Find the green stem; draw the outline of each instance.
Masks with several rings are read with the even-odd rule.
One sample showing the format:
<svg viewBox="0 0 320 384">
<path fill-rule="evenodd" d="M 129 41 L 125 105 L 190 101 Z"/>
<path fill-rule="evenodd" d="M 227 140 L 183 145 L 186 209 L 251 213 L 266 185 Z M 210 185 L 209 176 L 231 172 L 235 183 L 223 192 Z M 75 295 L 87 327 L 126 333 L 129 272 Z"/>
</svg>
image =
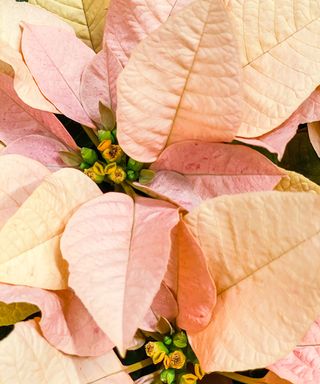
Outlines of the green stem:
<svg viewBox="0 0 320 384">
<path fill-rule="evenodd" d="M 122 182 L 124 183 L 121 183 L 121 185 L 125 193 L 134 199 L 134 198 L 136 195 L 133 188 L 126 182 Z"/>
<path fill-rule="evenodd" d="M 265 382 L 260 380 L 263 380 L 263 378 L 261 379 L 256 379 L 244 376 L 236 373 L 226 372 L 217 372 L 221 375 L 229 378 L 236 381 L 246 384 L 265 384 Z"/>
<path fill-rule="evenodd" d="M 87 127 L 83 125 L 82 126 L 82 127 L 85 132 L 89 138 L 96 147 L 99 145 L 99 141 L 93 129 Z"/>
<path fill-rule="evenodd" d="M 144 368 L 153 364 L 152 360 L 150 358 L 146 358 L 148 359 L 143 360 L 128 366 L 122 366 L 123 368 L 115 372 L 110 373 L 93 381 L 88 382 L 87 384 L 92 384 L 97 383 L 101 380 L 114 375 L 124 372 L 129 374 Z"/>
</svg>

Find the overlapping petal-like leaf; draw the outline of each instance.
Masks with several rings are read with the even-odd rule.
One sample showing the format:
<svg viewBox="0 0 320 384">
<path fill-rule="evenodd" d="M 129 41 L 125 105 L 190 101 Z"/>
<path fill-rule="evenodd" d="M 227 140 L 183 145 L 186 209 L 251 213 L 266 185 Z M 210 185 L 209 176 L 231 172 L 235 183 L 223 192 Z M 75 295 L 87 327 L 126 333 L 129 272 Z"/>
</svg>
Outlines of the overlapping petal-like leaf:
<svg viewBox="0 0 320 384">
<path fill-rule="evenodd" d="M 155 161 L 165 146 L 188 139 L 199 139 L 205 141 L 232 141 L 241 121 L 240 66 L 235 41 L 226 9 L 222 2 L 213 0 L 199 0 L 184 8 L 142 41 L 132 55 L 118 82 L 118 135 L 119 143 L 130 156 L 140 161 L 147 162 Z"/>
<path fill-rule="evenodd" d="M 243 81 L 245 105 L 243 119 L 238 135 L 242 137 L 256 137 L 266 133 L 277 127 L 286 120 L 313 91 L 320 84 L 320 49 L 318 44 L 320 32 L 320 2 L 305 0 L 300 0 L 297 4 L 289 0 L 271 0 L 267 2 L 260 0 L 249 1 L 239 0 L 231 3 L 230 15 L 232 19 L 240 52 L 243 69 Z"/>
<path fill-rule="evenodd" d="M 291 351 L 303 336 L 320 312 L 319 280 L 317 271 L 320 266 L 319 250 L 320 242 L 320 223 L 319 218 L 320 198 L 317 194 L 284 192 L 261 192 L 242 195 L 222 196 L 202 203 L 199 208 L 186 216 L 186 223 L 198 241 L 208 261 L 209 269 L 216 283 L 218 298 L 211 323 L 205 330 L 191 336 L 191 343 L 205 371 L 231 371 L 244 370 L 268 365 Z"/>
<path fill-rule="evenodd" d="M 60 19 L 51 13 L 27 3 L 19 3 L 13 0 L 2 0 L 0 4 L 0 61 L 10 64 L 13 68 L 14 72 L 15 80 L 14 84 L 16 92 L 23 101 L 32 107 L 52 112 L 58 112 L 54 106 L 41 94 L 37 85 L 26 66 L 21 53 L 21 31 L 20 22 L 22 21 L 38 25 L 46 25 L 71 30 L 69 26 Z M 2 65 L 0 65 L 0 71 L 2 71 Z"/>
<path fill-rule="evenodd" d="M 73 27 L 78 37 L 84 41 L 91 48 L 98 52 L 101 48 L 106 13 L 109 6 L 110 0 L 69 0 L 65 1 L 59 0 L 55 1 L 41 0 L 29 0 L 29 3 L 37 5 L 59 16 Z"/>
<path fill-rule="evenodd" d="M 150 168 L 156 172 L 156 176 L 151 183 L 146 186 L 137 183 L 133 184 L 139 189 L 151 195 L 166 198 L 180 205 L 189 211 L 196 207 L 203 200 L 221 195 L 263 190 L 272 190 L 284 173 L 266 158 L 256 151 L 244 146 L 215 143 L 191 142 L 184 142 L 172 145 L 163 151 L 158 160 L 153 163 Z"/>
<path fill-rule="evenodd" d="M 45 26 L 40 26 L 23 23 L 22 45 L 22 49 L 25 60 L 42 93 L 54 104 L 59 111 L 72 119 L 90 127 L 94 127 L 93 123 L 85 111 L 80 100 L 80 82 L 82 73 L 87 64 L 91 61 L 94 56 L 94 52 L 78 39 L 73 32 L 67 31 L 57 28 Z M 66 52 L 72 52 L 67 61 L 65 56 Z"/>
<path fill-rule="evenodd" d="M 4 156 L 0 156 L 0 170 L 1 168 L 0 177 L 0 229 L 6 222 L 18 209 L 23 203 L 32 193 L 38 186 L 46 176 L 50 174 L 47 168 L 35 161 L 18 155 L 8 155 Z"/>
<path fill-rule="evenodd" d="M 59 247 L 61 235 L 68 220 L 77 208 L 87 201 L 100 195 L 101 192 L 95 183 L 82 173 L 73 169 L 63 169 L 46 177 L 42 183 L 22 205 L 16 213 L 5 223 L 0 232 L 0 281 L 13 284 L 26 285 L 50 289 L 67 289 L 68 270 L 66 261 L 62 259 Z"/>
<path fill-rule="evenodd" d="M 55 384 L 59 383 L 70 384 L 86 384 L 94 382 L 99 382 L 107 384 L 129 384 L 133 382 L 129 375 L 121 371 L 123 367 L 113 351 L 103 356 L 96 358 L 89 358 L 68 356 L 58 351 L 44 340 L 36 328 L 36 324 L 32 321 L 27 323 L 21 323 L 17 324 L 13 332 L 0 342 L 0 381 L 9 384 L 15 384 L 22 380 L 27 383 L 40 384 Z"/>
<path fill-rule="evenodd" d="M 98 356 L 111 350 L 113 345 L 108 338 L 97 325 L 92 317 L 72 290 L 67 290 L 54 292 L 36 288 L 0 284 L 0 302 L 9 303 L 15 303 L 20 302 L 33 303 L 32 307 L 40 308 L 33 312 L 41 311 L 41 317 L 39 324 L 43 335 L 51 345 L 65 353 L 83 356 Z M 21 304 L 17 309 L 21 308 Z"/>
<path fill-rule="evenodd" d="M 138 197 L 134 201 L 128 196 L 118 193 L 108 193 L 89 202 L 81 207 L 70 220 L 62 237 L 61 246 L 63 257 L 68 261 L 70 274 L 69 283 L 94 317 L 98 324 L 109 336 L 115 344 L 121 348 L 127 347 L 151 305 L 153 300 L 159 289 L 166 270 L 171 248 L 170 230 L 179 222 L 178 210 L 173 206 L 164 202 Z"/>
</svg>

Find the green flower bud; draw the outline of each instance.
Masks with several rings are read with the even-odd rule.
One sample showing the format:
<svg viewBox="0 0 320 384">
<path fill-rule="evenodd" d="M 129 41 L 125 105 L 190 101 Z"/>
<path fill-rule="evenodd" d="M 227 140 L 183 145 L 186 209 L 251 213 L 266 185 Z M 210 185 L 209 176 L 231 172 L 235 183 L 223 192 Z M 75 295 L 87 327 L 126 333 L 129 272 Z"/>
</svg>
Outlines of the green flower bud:
<svg viewBox="0 0 320 384">
<path fill-rule="evenodd" d="M 111 132 L 110 131 L 102 130 L 98 130 L 98 138 L 100 142 L 103 142 L 105 140 L 110 140 L 113 144 L 114 140 L 114 139 Z"/>
<path fill-rule="evenodd" d="M 129 158 L 127 165 L 128 168 L 135 171 L 139 171 L 143 168 L 144 164 L 145 163 L 142 163 L 131 158 Z"/>
<path fill-rule="evenodd" d="M 139 179 L 139 183 L 145 185 L 150 184 L 154 178 L 155 176 L 155 171 L 148 169 L 142 169 L 140 172 Z"/>
<path fill-rule="evenodd" d="M 81 155 L 84 161 L 85 162 L 91 165 L 92 165 L 98 160 L 98 156 L 95 150 L 89 148 L 83 147 L 81 150 Z"/>
<path fill-rule="evenodd" d="M 127 172 L 127 179 L 130 181 L 136 181 L 138 178 L 139 177 L 137 172 L 131 169 L 130 168 Z"/>
<path fill-rule="evenodd" d="M 120 146 L 118 145 L 113 145 L 115 144 L 111 145 L 105 150 L 102 153 L 103 158 L 108 162 L 114 162 L 119 163 L 121 160 L 124 153 Z"/>
<path fill-rule="evenodd" d="M 165 336 L 164 339 L 164 343 L 169 346 L 170 345 L 172 344 L 172 338 L 169 336 Z"/>
<path fill-rule="evenodd" d="M 98 184 L 102 183 L 104 181 L 104 177 L 105 176 L 96 174 L 93 168 L 93 167 L 85 169 L 84 168 L 84 173 L 89 177 L 95 182 Z"/>
<path fill-rule="evenodd" d="M 173 343 L 176 347 L 181 348 L 185 348 L 188 344 L 188 340 L 186 335 L 185 332 L 182 331 L 177 333 L 173 336 Z"/>
<path fill-rule="evenodd" d="M 179 384 L 193 384 L 197 383 L 197 376 L 194 375 L 190 373 L 189 373 L 181 376 L 179 380 Z"/>
<path fill-rule="evenodd" d="M 121 184 L 126 178 L 126 173 L 121 166 L 116 166 L 113 171 L 110 172 L 112 173 L 108 173 L 108 176 L 110 180 L 117 184 Z"/>
<path fill-rule="evenodd" d="M 81 171 L 82 170 L 86 169 L 90 167 L 90 164 L 86 163 L 87 162 L 82 162 L 79 167 L 80 167 Z"/>
<path fill-rule="evenodd" d="M 160 379 L 163 383 L 172 384 L 174 382 L 175 378 L 175 370 L 171 368 L 170 368 L 162 371 L 160 375 Z"/>
</svg>

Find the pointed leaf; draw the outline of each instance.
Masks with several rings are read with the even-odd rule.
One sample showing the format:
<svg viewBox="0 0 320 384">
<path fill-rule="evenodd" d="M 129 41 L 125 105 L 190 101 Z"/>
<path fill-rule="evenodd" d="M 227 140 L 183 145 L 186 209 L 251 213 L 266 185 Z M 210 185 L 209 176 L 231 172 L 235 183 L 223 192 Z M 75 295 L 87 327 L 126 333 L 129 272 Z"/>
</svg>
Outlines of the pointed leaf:
<svg viewBox="0 0 320 384">
<path fill-rule="evenodd" d="M 26 383 L 39 384 L 55 384 L 59 383 L 68 384 L 88 384 L 94 382 L 110 384 L 127 384 L 133 382 L 125 372 L 118 373 L 123 367 L 113 351 L 105 355 L 98 358 L 83 358 L 64 355 L 49 344 L 45 340 L 37 330 L 35 321 L 24 323 L 20 323 L 16 325 L 14 331 L 0 343 L 0 381 L 9 384 L 15 384 L 22 380 Z"/>
<path fill-rule="evenodd" d="M 86 66 L 94 56 L 94 52 L 83 43 L 71 32 L 52 27 L 31 25 L 32 24 L 23 23 L 22 48 L 23 54 L 26 62 L 41 91 L 57 108 L 57 109 L 68 117 L 90 127 L 94 127 L 93 123 L 85 111 L 80 101 L 80 84 L 82 72 Z M 66 61 L 66 52 L 72 52 Z"/>
<path fill-rule="evenodd" d="M 185 329 L 189 334 L 199 332 L 205 328 L 211 320 L 213 309 L 216 303 L 216 288 L 209 271 L 203 252 L 189 231 L 184 222 L 180 222 L 178 228 L 178 245 L 179 249 L 178 254 L 178 291 L 177 296 L 179 309 L 179 313 L 177 319 L 177 325 L 181 328 Z"/>
<path fill-rule="evenodd" d="M 29 159 L 19 155 L 8 155 L 4 156 L 0 156 L 0 170 L 1 168 L 0 177 L 0 229 L 7 221 L 11 217 L 38 186 L 46 176 L 50 174 L 49 170 L 41 164 L 31 159 Z"/>
<path fill-rule="evenodd" d="M 291 381 L 295 384 L 314 384 L 320 381 L 320 376 L 320 321 L 319 319 L 314 322 L 310 329 L 302 341 L 289 355 L 273 364 L 268 368 L 281 377 Z"/>
<path fill-rule="evenodd" d="M 137 45 L 141 41 L 165 22 L 170 16 L 189 4 L 193 0 L 160 0 L 156 1 L 150 0 L 118 0 L 111 2 L 109 11 L 107 16 L 107 20 L 105 32 L 105 42 L 113 54 L 119 61 L 123 68 L 127 63 L 129 58 L 133 50 Z"/>
<path fill-rule="evenodd" d="M 287 143 L 296 135 L 299 124 L 302 124 L 320 120 L 320 88 L 318 87 L 299 107 L 288 119 L 277 128 L 257 138 L 247 138 L 237 137 L 236 139 L 248 144 L 260 146 L 265 148 L 271 152 L 278 154 L 278 159 L 281 160 L 285 151 Z M 310 135 L 310 129 L 308 134 Z M 310 137 L 310 140 L 314 136 Z"/>
<path fill-rule="evenodd" d="M 59 155 L 59 151 L 66 151 L 67 147 L 59 141 L 52 138 L 39 135 L 27 135 L 29 136 L 22 137 L 12 142 L 3 150 L 1 154 L 19 154 L 38 161 L 43 164 L 49 169 L 53 171 L 57 170 L 65 166 Z"/>
<path fill-rule="evenodd" d="M 109 88 L 109 74 L 107 70 L 107 55 L 105 50 L 102 50 L 96 55 L 86 67 L 83 72 L 81 80 L 80 93 L 81 101 L 87 113 L 94 122 L 102 124 L 99 111 L 99 101 L 106 105 L 111 105 L 111 98 Z"/>
<path fill-rule="evenodd" d="M 20 138 L 33 134 L 39 134 L 60 140 L 64 144 L 69 146 L 72 148 L 77 149 L 77 145 L 69 133 L 56 117 L 51 113 L 38 110 L 27 105 L 18 97 L 13 88 L 13 82 L 11 78 L 4 74 L 0 74 L 0 103 L 1 107 L 0 112 L 0 140 L 7 144 Z"/>
<path fill-rule="evenodd" d="M 23 204 L 20 208 L 6 223 L 0 231 L 0 281 L 12 284 L 26 285 L 50 289 L 63 289 L 67 288 L 68 269 L 67 264 L 61 257 L 59 246 L 60 237 L 69 218 L 83 203 L 101 194 L 97 185 L 81 172 L 73 169 L 63 169 L 46 177 L 42 183 Z"/>
<path fill-rule="evenodd" d="M 25 64 L 20 50 L 21 40 L 21 31 L 20 22 L 24 21 L 32 24 L 54 26 L 68 30 L 72 29 L 60 19 L 51 13 L 29 4 L 25 2 L 17 2 L 13 0 L 2 0 L 0 4 L 0 59 L 13 67 L 15 74 L 15 89 L 19 96 L 24 102 L 33 107 L 51 112 L 58 113 L 55 107 L 43 96 Z"/>
<path fill-rule="evenodd" d="M 154 181 L 142 188 L 138 185 L 144 192 L 150 191 L 163 196 L 189 210 L 197 206 L 203 200 L 221 195 L 263 190 L 271 190 L 280 180 L 283 172 L 265 157 L 256 151 L 241 145 L 233 145 L 214 143 L 190 142 L 184 142 L 175 144 L 165 149 L 155 163 L 149 168 L 157 172 Z"/>
<path fill-rule="evenodd" d="M 113 345 L 107 337 L 97 325 L 94 320 L 74 293 L 73 291 L 69 290 L 53 292 L 31 287 L 19 286 L 0 284 L 0 301 L 7 303 L 22 301 L 34 304 L 33 307 L 37 308 L 37 311 L 41 310 L 41 318 L 39 322 L 43 336 L 55 347 L 65 353 L 83 356 L 95 356 L 100 355 L 112 349 Z"/>
<path fill-rule="evenodd" d="M 245 110 L 242 123 L 237 135 L 243 137 L 255 137 L 260 136 L 274 129 L 284 122 L 314 90 L 320 84 L 320 49 L 318 43 L 320 31 L 320 2 L 305 0 L 300 0 L 297 5 L 290 0 L 271 0 L 266 2 L 261 0 L 255 0 L 249 3 L 244 0 L 233 1 L 230 13 L 238 42 L 243 69 Z"/>
<path fill-rule="evenodd" d="M 215 371 L 240 371 L 268 365 L 291 351 L 307 330 L 320 312 L 320 283 L 317 271 L 320 266 L 319 248 L 320 244 L 320 221 L 319 216 L 320 196 L 311 193 L 273 192 L 261 192 L 219 197 L 202 203 L 200 207 L 185 217 L 186 223 L 199 243 L 208 261 L 209 269 L 216 283 L 218 298 L 211 323 L 205 330 L 191 336 L 192 346 L 200 361 L 202 367 L 206 372 Z"/>
<path fill-rule="evenodd" d="M 173 294 L 169 288 L 168 288 L 164 282 L 162 282 L 160 288 L 158 292 L 154 298 L 151 308 L 154 313 L 159 317 L 162 317 L 166 319 L 171 322 L 174 322 L 178 314 L 178 309 L 177 302 Z"/>
<path fill-rule="evenodd" d="M 137 47 L 119 78 L 118 85 L 118 139 L 125 152 L 135 159 L 144 162 L 154 162 L 165 147 L 171 144 L 188 139 L 199 139 L 205 141 L 231 141 L 240 123 L 241 113 L 240 78 L 240 65 L 238 61 L 237 50 L 227 12 L 222 2 L 213 0 L 201 0 L 192 3 L 176 14 L 151 34 Z"/>
<path fill-rule="evenodd" d="M 71 25 L 74 29 L 78 37 L 86 43 L 91 48 L 97 52 L 101 49 L 101 45 L 105 20 L 105 16 L 109 6 L 110 0 L 79 0 L 73 1 L 69 0 L 67 1 L 58 0 L 53 3 L 46 0 L 29 0 L 29 3 L 37 5 L 59 16 Z"/>
<path fill-rule="evenodd" d="M 302 175 L 298 173 L 290 171 L 286 171 L 287 175 L 287 176 L 283 177 L 279 183 L 275 188 L 275 190 L 281 191 L 300 192 L 308 192 L 320 194 L 320 186 L 315 183 L 314 183 Z"/>
<path fill-rule="evenodd" d="M 144 198 L 137 197 L 135 204 L 131 198 L 123 194 L 117 193 L 108 193 L 82 206 L 70 220 L 62 237 L 61 246 L 63 257 L 68 261 L 70 274 L 69 283 L 100 326 L 111 338 L 115 345 L 124 348 L 129 345 L 131 340 L 151 305 L 153 300 L 159 289 L 167 267 L 171 244 L 170 234 L 172 228 L 179 221 L 179 215 L 177 209 L 167 203 Z"/>
</svg>

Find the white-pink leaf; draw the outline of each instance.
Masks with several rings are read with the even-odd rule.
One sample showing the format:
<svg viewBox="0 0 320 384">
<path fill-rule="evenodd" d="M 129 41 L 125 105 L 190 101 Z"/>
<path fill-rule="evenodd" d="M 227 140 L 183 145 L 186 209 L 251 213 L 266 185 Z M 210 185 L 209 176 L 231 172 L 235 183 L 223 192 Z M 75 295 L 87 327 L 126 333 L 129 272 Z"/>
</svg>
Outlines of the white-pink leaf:
<svg viewBox="0 0 320 384">
<path fill-rule="evenodd" d="M 171 145 L 163 151 L 157 161 L 149 167 L 157 172 L 155 179 L 147 186 L 138 185 L 139 189 L 143 189 L 147 193 L 163 196 L 189 210 L 197 206 L 203 200 L 225 194 L 233 194 L 254 191 L 272 190 L 281 179 L 283 172 L 265 157 L 256 151 L 241 145 L 233 145 L 217 143 L 191 142 L 184 142 Z"/>
<path fill-rule="evenodd" d="M 94 57 L 95 53 L 71 32 L 58 28 L 43 26 L 39 26 L 23 23 L 22 45 L 22 49 L 25 60 L 42 93 L 55 105 L 58 110 L 70 118 L 83 124 L 90 127 L 94 127 L 93 123 L 82 106 L 80 99 L 80 86 L 81 76 L 86 66 Z"/>
<path fill-rule="evenodd" d="M 126 195 L 118 193 L 108 193 L 83 205 L 73 216 L 67 225 L 61 241 L 61 247 L 64 258 L 68 261 L 70 274 L 69 283 L 101 327 L 117 346 L 124 348 L 128 346 L 138 328 L 151 305 L 153 300 L 159 289 L 166 270 L 171 248 L 171 230 L 179 220 L 178 210 L 173 206 L 165 202 L 139 197 L 134 201 Z"/>
<path fill-rule="evenodd" d="M 191 0 L 119 0 L 112 1 L 108 11 L 106 27 L 104 39 L 109 48 L 124 67 L 126 65 L 133 49 L 137 46 L 136 45 L 167 20 L 170 15 L 178 11 L 193 1 Z"/>
<path fill-rule="evenodd" d="M 290 381 L 294 384 L 313 384 L 320 383 L 320 319 L 317 319 L 312 326 L 302 341 L 288 356 L 280 360 L 268 367 L 271 371 L 273 371 L 278 375 Z"/>
<path fill-rule="evenodd" d="M 48 168 L 53 171 L 54 171 L 66 166 L 64 163 L 59 156 L 59 151 L 67 151 L 68 149 L 64 144 L 50 137 L 43 136 L 39 135 L 27 135 L 29 136 L 22 137 L 12 142 L 2 150 L 1 154 L 19 154 L 38 161 L 43 164 Z"/>
<path fill-rule="evenodd" d="M 6 75 L 0 73 L 0 140 L 7 144 L 20 138 L 32 134 L 39 134 L 57 139 L 72 148 L 77 149 L 77 145 L 69 133 L 56 117 L 51 113 L 35 109 L 25 104 L 17 95 L 13 87 L 13 79 Z"/>
<path fill-rule="evenodd" d="M 236 139 L 243 142 L 251 145 L 255 145 L 263 147 L 270 151 L 270 152 L 277 153 L 280 161 L 282 158 L 287 144 L 294 136 L 298 128 L 299 124 L 308 123 L 320 120 L 320 86 L 310 95 L 288 119 L 277 128 L 268 133 L 256 138 L 248 138 L 236 137 Z"/>
<path fill-rule="evenodd" d="M 38 186 L 46 176 L 50 173 L 48 169 L 41 164 L 31 159 L 29 159 L 19 155 L 8 155 L 4 156 L 0 156 L 0 170 L 1 168 L 0 177 L 0 229 L 6 222 L 18 209 Z"/>
<path fill-rule="evenodd" d="M 55 347 L 65 353 L 83 356 L 98 356 L 112 349 L 113 345 L 106 335 L 97 325 L 95 321 L 72 290 L 51 291 L 23 286 L 19 286 L 0 284 L 0 301 L 7 303 L 18 302 L 27 302 L 37 305 L 41 311 L 40 327 L 44 337 Z"/>
</svg>

